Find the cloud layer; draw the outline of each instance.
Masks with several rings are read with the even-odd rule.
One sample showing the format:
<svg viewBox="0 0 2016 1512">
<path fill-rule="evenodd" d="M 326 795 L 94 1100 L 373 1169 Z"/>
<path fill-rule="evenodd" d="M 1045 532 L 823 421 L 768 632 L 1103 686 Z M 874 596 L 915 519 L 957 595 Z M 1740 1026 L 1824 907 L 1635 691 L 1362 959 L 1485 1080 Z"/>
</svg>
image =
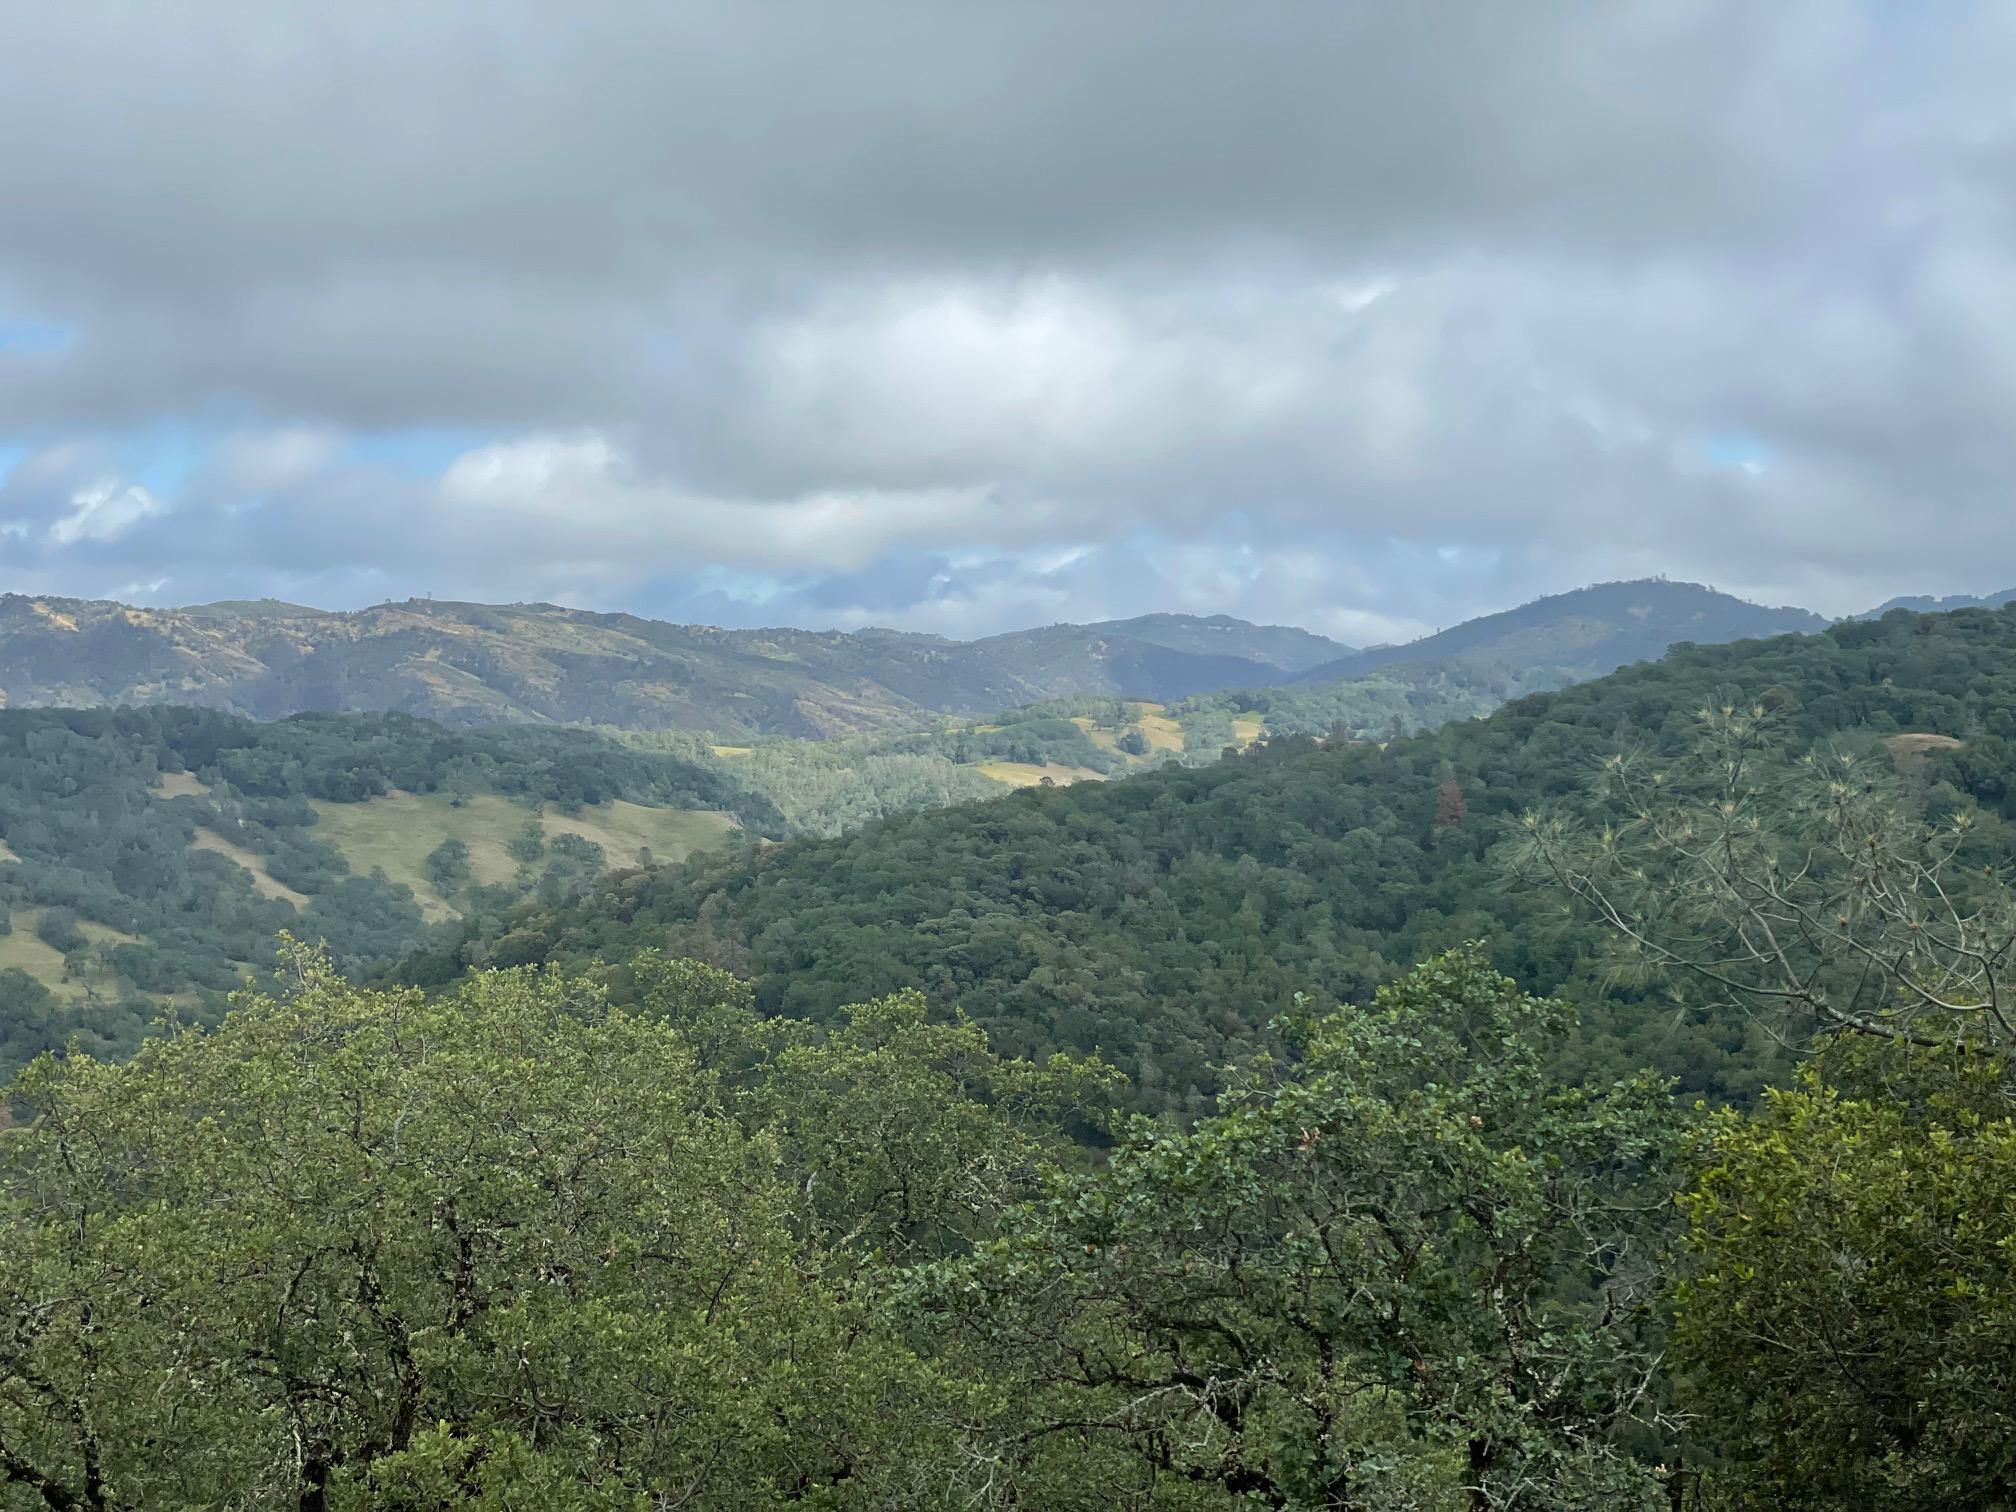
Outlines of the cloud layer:
<svg viewBox="0 0 2016 1512">
<path fill-rule="evenodd" d="M 269 593 L 340 606 L 411 593 L 549 599 L 735 622 L 892 623 L 959 633 L 1168 607 L 1295 621 L 1357 641 L 1407 634 L 1593 578 L 1661 572 L 1843 612 L 1902 591 L 1986 590 L 2016 582 L 2007 490 L 2016 470 L 2016 14 L 1994 3 L 1933 9 L 1831 0 L 1302 6 L 774 4 L 398 6 L 42 6 L 0 20 L 0 495 L 0 587 L 180 600 Z"/>
</svg>

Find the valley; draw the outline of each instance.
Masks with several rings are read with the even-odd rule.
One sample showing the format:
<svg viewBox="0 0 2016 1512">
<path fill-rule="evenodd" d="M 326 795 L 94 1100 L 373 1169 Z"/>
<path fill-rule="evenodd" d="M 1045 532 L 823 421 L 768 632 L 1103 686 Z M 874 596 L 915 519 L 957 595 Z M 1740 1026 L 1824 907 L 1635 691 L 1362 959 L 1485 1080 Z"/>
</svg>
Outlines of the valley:
<svg viewBox="0 0 2016 1512">
<path fill-rule="evenodd" d="M 0 1512 L 2016 1512 L 2016 587 L 2016 3 L 826 4 L 71 4 L 0 7 Z"/>
</svg>

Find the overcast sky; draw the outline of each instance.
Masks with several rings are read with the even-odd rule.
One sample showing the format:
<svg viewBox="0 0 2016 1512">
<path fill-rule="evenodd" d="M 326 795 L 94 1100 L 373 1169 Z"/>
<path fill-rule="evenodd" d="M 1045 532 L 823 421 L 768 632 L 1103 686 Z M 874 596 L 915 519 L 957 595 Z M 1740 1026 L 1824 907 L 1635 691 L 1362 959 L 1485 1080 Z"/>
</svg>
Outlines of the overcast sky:
<svg viewBox="0 0 2016 1512">
<path fill-rule="evenodd" d="M 1403 636 L 1592 580 L 1659 573 L 1839 613 L 1903 592 L 1987 591 L 2016 583 L 2016 4 L 1712 3 L 1086 3 L 315 3 L 5 6 L 0 57 L 0 587 L 164 604 L 268 594 L 335 608 L 407 596 L 546 600 L 721 623 L 888 624 L 960 634 L 1169 608 L 1302 624 L 1356 643 Z"/>
</svg>

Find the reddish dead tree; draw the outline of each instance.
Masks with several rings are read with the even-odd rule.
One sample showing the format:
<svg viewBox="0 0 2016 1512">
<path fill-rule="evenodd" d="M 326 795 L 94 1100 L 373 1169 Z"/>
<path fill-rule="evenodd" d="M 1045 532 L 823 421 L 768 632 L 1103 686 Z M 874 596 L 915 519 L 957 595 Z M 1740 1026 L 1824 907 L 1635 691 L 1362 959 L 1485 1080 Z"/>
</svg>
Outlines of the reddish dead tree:
<svg viewBox="0 0 2016 1512">
<path fill-rule="evenodd" d="M 1453 770 L 1445 770 L 1438 789 L 1434 818 L 1434 829 L 1439 832 L 1462 824 L 1467 817 L 1467 803 Z"/>
</svg>

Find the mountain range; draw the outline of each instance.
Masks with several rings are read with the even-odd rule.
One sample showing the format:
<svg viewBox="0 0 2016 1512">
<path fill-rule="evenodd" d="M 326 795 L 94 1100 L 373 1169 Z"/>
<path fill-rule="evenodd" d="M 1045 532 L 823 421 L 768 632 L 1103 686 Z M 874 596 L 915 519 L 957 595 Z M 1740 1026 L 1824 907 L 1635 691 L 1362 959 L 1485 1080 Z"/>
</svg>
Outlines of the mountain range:
<svg viewBox="0 0 2016 1512">
<path fill-rule="evenodd" d="M 1174 615 L 1024 631 L 968 642 L 897 631 L 729 630 L 535 604 L 498 606 L 418 600 L 338 614 L 269 600 L 155 610 L 96 600 L 0 596 L 0 702 L 9 707 L 185 704 L 268 720 L 306 711 L 395 711 L 458 725 L 513 722 L 606 724 L 641 730 L 686 729 L 731 739 L 768 735 L 827 737 L 1086 694 L 1165 699 L 1230 687 L 1271 685 L 1351 649 L 1303 630 Z"/>
<path fill-rule="evenodd" d="M 1917 595 L 1894 597 L 1876 608 L 1854 617 L 1867 620 L 1879 619 L 1889 612 L 1900 609 L 1915 613 L 1936 613 L 1968 608 L 1998 609 L 2016 601 L 2016 588 L 1983 595 Z"/>
<path fill-rule="evenodd" d="M 401 711 L 457 726 L 501 723 L 600 724 L 642 731 L 687 730 L 730 742 L 777 735 L 816 738 L 899 728 L 1063 698 L 1178 699 L 1225 690 L 1353 680 L 1396 666 L 1444 664 L 1501 670 L 1531 686 L 1568 684 L 1660 655 L 1680 641 L 1706 644 L 1826 628 L 1827 618 L 1799 608 L 1768 608 L 1695 584 L 1647 580 L 1595 585 L 1473 620 L 1405 645 L 1356 649 L 1302 629 L 1164 612 L 1090 624 L 1059 624 L 966 641 L 897 630 L 722 629 L 540 604 L 492 605 L 418 599 L 337 613 L 267 599 L 149 609 L 105 601 L 0 594 L 0 707 L 182 704 L 269 720 L 309 711 Z"/>
</svg>

